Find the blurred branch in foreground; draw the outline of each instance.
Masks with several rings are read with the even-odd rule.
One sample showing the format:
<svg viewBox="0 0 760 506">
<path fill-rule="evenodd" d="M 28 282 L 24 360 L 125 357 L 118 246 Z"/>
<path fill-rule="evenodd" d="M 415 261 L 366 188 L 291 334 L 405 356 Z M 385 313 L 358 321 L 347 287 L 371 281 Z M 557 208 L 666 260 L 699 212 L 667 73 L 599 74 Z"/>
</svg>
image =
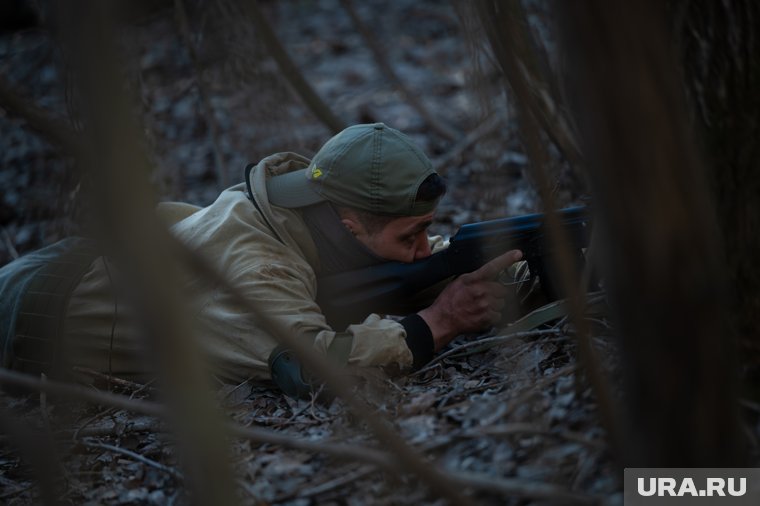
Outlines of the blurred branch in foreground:
<svg viewBox="0 0 760 506">
<path fill-rule="evenodd" d="M 533 101 L 535 82 L 524 72 L 525 66 L 522 62 L 531 59 L 531 46 L 523 28 L 527 22 L 518 0 L 498 3 L 491 0 L 480 0 L 475 6 L 497 61 L 515 97 L 521 130 L 521 138 L 531 162 L 531 170 L 545 211 L 550 240 L 556 254 L 553 260 L 560 290 L 567 298 L 571 320 L 575 326 L 580 360 L 584 368 L 598 404 L 599 414 L 613 452 L 618 453 L 621 443 L 618 416 L 609 387 L 609 381 L 605 377 L 599 360 L 591 342 L 590 327 L 585 317 L 585 287 L 581 287 L 579 274 L 573 263 L 568 238 L 561 227 L 558 216 L 553 212 L 557 209 L 548 174 L 550 156 L 541 134 L 547 123 L 540 121 L 543 112 Z"/>
<path fill-rule="evenodd" d="M 577 171 L 583 163 L 583 157 L 560 95 L 554 91 L 557 87 L 545 54 L 541 51 L 531 31 L 527 15 L 520 1 L 493 2 L 486 0 L 479 1 L 474 4 L 489 41 L 491 49 L 505 77 L 514 92 L 514 83 L 522 82 L 525 90 L 518 98 L 517 108 L 529 111 L 543 132 L 562 155 Z M 513 52 L 514 64 L 505 67 L 501 59 L 504 51 Z"/>
<path fill-rule="evenodd" d="M 146 349 L 155 352 L 158 370 L 165 382 L 165 393 L 170 404 L 188 482 L 194 493 L 193 501 L 198 504 L 235 504 L 235 488 L 228 462 L 227 449 L 192 328 L 189 323 L 176 263 L 170 258 L 170 238 L 154 214 L 156 198 L 149 182 L 150 164 L 140 148 L 140 131 L 132 108 L 124 93 L 117 64 L 119 60 L 114 38 L 118 29 L 108 5 L 98 1 L 82 1 L 61 10 L 62 39 L 70 55 L 83 98 L 82 104 L 90 145 L 81 163 L 94 182 L 92 199 L 100 211 L 103 236 L 108 249 L 126 275 L 133 300 L 139 309 L 148 339 Z"/>
<path fill-rule="evenodd" d="M 681 57 L 685 81 L 700 136 L 700 143 L 709 162 L 711 183 L 725 246 L 726 272 L 730 281 L 730 302 L 733 324 L 741 339 L 742 349 L 752 351 L 744 355 L 744 362 L 757 370 L 760 365 L 760 267 L 757 261 L 760 245 L 760 145 L 760 66 L 757 62 L 760 49 L 760 4 L 753 0 L 739 0 L 728 2 L 694 1 L 672 2 L 668 13 L 677 48 Z M 757 385 L 760 381 L 757 376 L 751 380 Z"/>
<path fill-rule="evenodd" d="M 662 2 L 635 2 L 602 0 L 590 2 L 581 10 L 559 2 L 565 46 L 571 50 L 569 84 L 577 114 L 594 193 L 597 223 L 607 247 L 602 256 L 604 276 L 623 342 L 627 400 L 626 449 L 623 463 L 628 467 L 681 467 L 738 466 L 742 463 L 736 399 L 734 341 L 727 323 L 724 275 L 720 267 L 723 246 L 707 184 L 705 166 L 696 149 L 686 111 L 682 89 L 665 30 Z"/>
<path fill-rule="evenodd" d="M 58 498 L 60 494 L 60 478 L 62 471 L 61 463 L 50 433 L 41 434 L 29 428 L 26 423 L 17 420 L 9 410 L 4 407 L 0 407 L 0 433 L 9 436 L 12 445 L 23 458 L 38 486 L 39 498 L 42 504 L 49 505 L 61 504 Z M 4 373 L 17 374 L 0 368 L 0 378 Z M 46 386 L 46 382 L 36 379 L 41 385 Z M 0 385 L 6 385 L 10 382 L 2 380 Z M 5 492 L 1 496 L 6 497 Z"/>
</svg>

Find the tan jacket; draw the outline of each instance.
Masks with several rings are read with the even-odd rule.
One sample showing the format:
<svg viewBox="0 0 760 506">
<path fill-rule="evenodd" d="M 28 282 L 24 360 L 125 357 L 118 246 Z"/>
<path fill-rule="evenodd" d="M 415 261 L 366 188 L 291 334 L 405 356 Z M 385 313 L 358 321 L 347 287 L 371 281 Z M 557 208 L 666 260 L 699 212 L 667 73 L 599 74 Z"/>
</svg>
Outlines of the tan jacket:
<svg viewBox="0 0 760 506">
<path fill-rule="evenodd" d="M 215 202 L 204 208 L 178 203 L 160 204 L 158 212 L 178 238 L 208 259 L 243 291 L 263 311 L 285 323 L 292 333 L 313 344 L 315 351 L 325 353 L 336 334 L 327 324 L 316 302 L 318 257 L 315 245 L 298 211 L 270 206 L 264 182 L 270 176 L 306 167 L 309 160 L 293 153 L 279 153 L 262 160 L 250 173 L 253 196 L 261 212 L 247 199 L 244 183 L 223 191 Z M 142 341 L 132 323 L 131 312 L 121 301 L 116 318 L 114 312 L 115 303 L 111 283 L 118 283 L 113 267 L 108 268 L 102 256 L 96 260 L 72 294 L 65 326 L 69 362 L 100 370 L 126 375 L 149 373 L 151 366 L 144 356 Z M 242 380 L 249 377 L 269 377 L 267 358 L 278 342 L 220 288 L 212 288 L 198 280 L 191 280 L 187 288 L 197 295 L 193 312 L 201 346 L 210 358 L 216 373 L 229 380 Z M 405 330 L 399 323 L 374 314 L 346 330 L 354 337 L 348 363 L 360 366 L 396 365 L 404 369 L 412 365 L 412 355 L 405 343 Z M 270 224 L 282 241 L 274 236 Z"/>
</svg>

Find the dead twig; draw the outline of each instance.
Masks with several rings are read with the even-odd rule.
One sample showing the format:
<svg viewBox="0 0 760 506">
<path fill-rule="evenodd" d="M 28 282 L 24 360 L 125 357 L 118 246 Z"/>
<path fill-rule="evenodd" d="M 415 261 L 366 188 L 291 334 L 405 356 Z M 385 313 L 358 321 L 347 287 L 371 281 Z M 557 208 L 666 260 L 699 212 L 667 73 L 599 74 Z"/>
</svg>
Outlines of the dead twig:
<svg viewBox="0 0 760 506">
<path fill-rule="evenodd" d="M 510 478 L 472 473 L 464 471 L 459 471 L 455 473 L 450 473 L 449 478 L 455 486 L 495 493 L 510 497 L 517 497 L 535 499 L 542 499 L 550 501 L 577 504 L 598 504 L 602 498 L 581 493 L 573 492 L 561 486 L 529 480 Z"/>
<path fill-rule="evenodd" d="M 528 389 L 515 397 L 508 401 L 508 412 L 525 402 L 537 392 L 542 390 L 554 382 L 561 377 L 576 373 L 580 368 L 580 364 L 571 364 L 560 369 L 551 374 L 540 379 L 532 383 Z"/>
<path fill-rule="evenodd" d="M 304 103 L 318 119 L 334 133 L 338 133 L 345 128 L 345 124 L 337 117 L 306 80 L 294 61 L 290 57 L 258 5 L 258 0 L 248 0 L 242 3 L 243 10 L 254 24 L 258 33 L 286 79 Z"/>
<path fill-rule="evenodd" d="M 73 130 L 63 122 L 53 118 L 49 112 L 37 106 L 21 96 L 4 78 L 0 75 L 0 106 L 7 111 L 24 119 L 29 127 L 49 141 L 61 147 L 66 154 L 73 155 L 80 155 L 83 151 L 83 145 L 81 140 Z"/>
<path fill-rule="evenodd" d="M 572 431 L 558 430 L 537 426 L 527 423 L 509 423 L 503 424 L 480 427 L 467 433 L 464 437 L 497 436 L 506 436 L 527 434 L 553 437 L 579 443 L 599 451 L 605 451 L 608 446 L 598 441 L 592 440 L 580 433 Z"/>
<path fill-rule="evenodd" d="M 130 390 L 137 392 L 141 392 L 150 387 L 146 385 L 99 372 L 89 368 L 79 366 L 75 366 L 71 368 L 75 372 L 103 380 L 111 384 L 115 384 Z"/>
<path fill-rule="evenodd" d="M 186 47 L 196 74 L 196 82 L 201 105 L 209 130 L 209 136 L 211 141 L 218 186 L 223 189 L 230 185 L 220 143 L 220 128 L 203 77 L 203 70 L 190 30 L 184 0 L 175 0 L 174 5 L 176 14 L 175 19 L 183 42 Z"/>
<path fill-rule="evenodd" d="M 47 404 L 47 395 L 44 391 L 40 391 L 39 396 L 39 400 L 41 415 L 42 420 L 45 428 L 48 433 L 52 433 L 52 430 L 48 411 Z M 42 382 L 44 382 L 47 380 L 47 376 L 43 373 L 40 377 Z"/>
<path fill-rule="evenodd" d="M 230 396 L 236 392 L 241 388 L 250 383 L 251 379 L 252 378 L 249 378 L 239 384 L 229 391 L 225 393 L 225 395 L 219 400 L 223 402 L 230 397 Z"/>
<path fill-rule="evenodd" d="M 566 341 L 571 340 L 571 338 L 567 336 L 558 337 L 549 339 L 544 339 L 540 341 L 528 342 L 521 346 L 512 354 L 507 358 L 511 361 L 514 361 L 521 357 L 529 351 L 534 347 L 539 344 L 544 344 L 548 343 Z"/>
<path fill-rule="evenodd" d="M 290 492 L 277 497 L 273 502 L 280 503 L 292 498 L 305 499 L 321 495 L 349 484 L 366 476 L 376 471 L 371 467 L 364 466 L 353 472 L 338 477 L 311 488 L 305 490 Z"/>
<path fill-rule="evenodd" d="M 562 332 L 558 329 L 548 329 L 544 330 L 529 331 L 503 335 L 480 339 L 460 345 L 439 355 L 430 362 L 423 368 L 409 376 L 417 376 L 427 371 L 445 359 L 454 356 L 458 356 L 464 350 L 476 347 L 490 347 L 507 343 L 517 339 L 529 337 L 538 337 L 546 335 L 558 335 Z"/>
<path fill-rule="evenodd" d="M 373 33 L 360 17 L 351 0 L 340 0 L 341 4 L 349 15 L 358 31 L 373 55 L 376 63 L 381 71 L 392 84 L 403 96 L 406 101 L 420 116 L 429 128 L 448 141 L 454 141 L 461 135 L 437 117 L 433 115 L 418 97 L 401 79 L 394 69 L 387 57 L 385 52 L 375 37 Z"/>
<path fill-rule="evenodd" d="M 97 414 L 85 421 L 75 432 L 72 437 L 74 440 L 78 439 L 80 435 L 85 435 L 86 427 L 93 422 L 114 412 L 116 408 L 109 408 Z M 129 398 L 132 399 L 144 390 L 150 388 L 150 385 L 156 380 L 151 380 L 138 388 L 131 393 Z M 87 368 L 79 368 L 75 367 L 74 369 L 81 369 L 89 371 Z M 108 378 L 113 378 L 112 376 L 108 376 Z"/>
<path fill-rule="evenodd" d="M 0 224 L 0 236 L 2 236 L 3 243 L 8 251 L 11 257 L 15 259 L 19 258 L 19 254 L 14 245 L 6 229 Z"/>
<path fill-rule="evenodd" d="M 508 403 L 506 412 L 510 412 L 518 406 L 526 401 L 538 391 L 541 390 L 561 377 L 577 371 L 581 367 L 577 364 L 571 364 L 535 382 L 531 383 L 528 389 L 517 393 L 515 397 L 506 400 Z M 441 410 L 443 409 L 448 410 L 457 408 L 470 403 L 470 399 L 458 402 L 449 405 L 439 404 L 437 409 Z M 509 379 L 502 382 L 492 383 L 487 387 L 496 387 L 502 384 L 507 384 L 514 383 L 514 379 Z"/>
<path fill-rule="evenodd" d="M 34 483 L 30 483 L 23 486 L 17 485 L 17 488 L 9 490 L 1 495 L 0 493 L 0 500 L 6 500 L 29 490 L 34 487 Z"/>
<path fill-rule="evenodd" d="M 101 449 L 120 454 L 128 457 L 155 469 L 159 470 L 168 474 L 180 482 L 184 481 L 184 477 L 181 472 L 173 468 L 160 463 L 146 457 L 130 450 L 109 444 L 85 440 L 80 441 L 85 446 L 91 448 Z"/>
<path fill-rule="evenodd" d="M 142 421 L 120 424 L 115 421 L 108 425 L 100 425 L 93 427 L 82 427 L 77 430 L 73 438 L 76 440 L 80 438 L 91 437 L 114 436 L 118 436 L 128 432 L 164 432 L 169 429 L 157 421 L 151 419 Z"/>
<path fill-rule="evenodd" d="M 458 159 L 469 149 L 483 138 L 491 134 L 500 124 L 500 119 L 498 115 L 494 114 L 490 114 L 487 118 L 478 125 L 475 129 L 470 132 L 441 157 L 433 161 L 436 172 L 444 173 L 448 167 Z"/>
</svg>

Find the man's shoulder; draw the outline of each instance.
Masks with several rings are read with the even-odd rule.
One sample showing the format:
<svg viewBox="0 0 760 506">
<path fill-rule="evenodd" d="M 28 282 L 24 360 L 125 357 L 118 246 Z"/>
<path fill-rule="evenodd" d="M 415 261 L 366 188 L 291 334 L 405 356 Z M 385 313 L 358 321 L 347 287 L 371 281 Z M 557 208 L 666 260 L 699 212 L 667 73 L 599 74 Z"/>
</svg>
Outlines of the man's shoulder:
<svg viewBox="0 0 760 506">
<path fill-rule="evenodd" d="M 224 190 L 213 203 L 203 208 L 194 209 L 168 206 L 166 210 L 178 214 L 186 211 L 186 216 L 172 226 L 172 231 L 180 237 L 191 238 L 197 236 L 199 241 L 225 241 L 259 235 L 277 237 L 276 232 L 271 228 L 259 209 L 249 199 L 243 183 Z"/>
</svg>

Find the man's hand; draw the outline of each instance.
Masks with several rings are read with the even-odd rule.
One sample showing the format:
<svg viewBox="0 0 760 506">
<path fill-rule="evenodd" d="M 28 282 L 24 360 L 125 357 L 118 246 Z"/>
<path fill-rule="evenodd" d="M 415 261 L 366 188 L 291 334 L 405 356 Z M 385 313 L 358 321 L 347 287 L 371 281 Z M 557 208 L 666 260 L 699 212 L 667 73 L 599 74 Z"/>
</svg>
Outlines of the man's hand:
<svg viewBox="0 0 760 506">
<path fill-rule="evenodd" d="M 459 276 L 444 289 L 431 306 L 417 313 L 425 320 L 433 335 L 436 351 L 438 351 L 459 334 L 487 329 L 499 321 L 507 292 L 507 288 L 496 280 L 501 272 L 522 258 L 522 251 L 512 250 L 490 261 L 475 271 Z"/>
</svg>

